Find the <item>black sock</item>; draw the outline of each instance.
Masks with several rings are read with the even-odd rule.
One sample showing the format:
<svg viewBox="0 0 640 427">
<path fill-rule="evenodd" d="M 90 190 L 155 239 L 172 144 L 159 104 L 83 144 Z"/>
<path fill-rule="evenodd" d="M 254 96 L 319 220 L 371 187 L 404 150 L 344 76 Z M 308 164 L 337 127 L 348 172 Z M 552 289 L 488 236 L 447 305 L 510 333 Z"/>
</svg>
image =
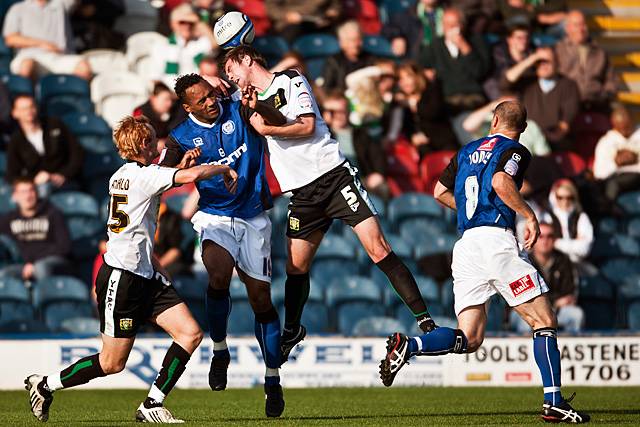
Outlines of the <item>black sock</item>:
<svg viewBox="0 0 640 427">
<path fill-rule="evenodd" d="M 161 369 L 152 387 L 152 391 L 150 393 L 150 397 L 155 400 L 161 402 L 164 398 L 173 388 L 184 371 L 190 358 L 190 354 L 174 341 L 169 348 L 163 360 Z M 162 394 L 158 396 L 153 395 L 154 387 Z"/>
<path fill-rule="evenodd" d="M 95 378 L 106 376 L 101 367 L 99 361 L 99 354 L 95 354 L 90 356 L 83 358 L 61 371 L 60 376 L 60 381 L 64 388 L 74 387 L 86 383 Z"/>
<path fill-rule="evenodd" d="M 397 294 L 409 309 L 415 318 L 422 331 L 426 333 L 433 329 L 434 325 L 425 303 L 421 295 L 415 279 L 409 270 L 396 254 L 392 251 L 383 259 L 376 264 L 380 270 L 384 272 Z"/>
<path fill-rule="evenodd" d="M 287 274 L 287 278 L 285 284 L 285 299 L 284 303 L 285 307 L 285 319 L 284 328 L 291 331 L 296 331 L 299 327 L 304 306 L 308 298 L 310 290 L 310 285 L 309 272 L 302 274 Z"/>
</svg>

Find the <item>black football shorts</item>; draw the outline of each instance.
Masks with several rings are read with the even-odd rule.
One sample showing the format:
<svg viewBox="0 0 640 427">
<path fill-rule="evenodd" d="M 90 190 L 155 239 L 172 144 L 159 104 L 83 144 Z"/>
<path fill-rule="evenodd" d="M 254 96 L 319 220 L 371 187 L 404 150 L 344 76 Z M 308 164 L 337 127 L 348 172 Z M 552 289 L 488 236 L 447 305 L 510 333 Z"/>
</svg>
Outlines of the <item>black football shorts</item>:
<svg viewBox="0 0 640 427">
<path fill-rule="evenodd" d="M 114 268 L 103 262 L 96 279 L 96 290 L 101 332 L 110 337 L 126 338 L 135 336 L 139 328 L 149 319 L 182 302 L 181 299 L 168 279 L 156 272 L 153 278 L 149 279 L 132 273 L 128 271 Z"/>
<path fill-rule="evenodd" d="M 318 229 L 326 234 L 334 219 L 342 220 L 352 227 L 378 213 L 369 198 L 357 175 L 357 170 L 346 161 L 345 162 L 308 184 L 293 191 L 288 208 L 287 236 L 291 238 L 305 239 Z"/>
</svg>

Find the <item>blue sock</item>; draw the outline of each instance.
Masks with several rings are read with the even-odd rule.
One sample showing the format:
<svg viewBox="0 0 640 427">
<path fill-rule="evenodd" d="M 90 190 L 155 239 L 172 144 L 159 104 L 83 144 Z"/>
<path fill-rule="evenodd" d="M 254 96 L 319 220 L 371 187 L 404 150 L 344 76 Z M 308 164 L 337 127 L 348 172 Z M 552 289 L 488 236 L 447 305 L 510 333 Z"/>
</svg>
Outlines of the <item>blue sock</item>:
<svg viewBox="0 0 640 427">
<path fill-rule="evenodd" d="M 278 370 L 281 363 L 280 338 L 281 334 L 279 317 L 277 311 L 272 307 L 268 312 L 255 314 L 255 335 L 261 350 L 266 368 L 265 384 L 270 385 L 279 384 L 280 380 Z"/>
<path fill-rule="evenodd" d="M 215 290 L 210 288 L 207 290 L 206 305 L 206 311 L 209 328 L 209 334 L 214 343 L 224 341 L 227 334 L 227 325 L 232 305 L 229 290 Z M 214 357 L 219 356 L 224 356 L 229 350 L 218 350 L 214 349 Z"/>
<path fill-rule="evenodd" d="M 560 391 L 561 383 L 561 369 L 560 354 L 557 343 L 557 331 L 553 328 L 542 328 L 534 331 L 533 336 L 534 357 L 541 374 L 544 391 L 544 400 L 549 402 L 555 405 L 563 402 L 563 398 Z"/>
<path fill-rule="evenodd" d="M 458 353 L 465 353 L 467 349 L 467 340 L 464 334 L 461 330 L 444 327 L 438 327 L 430 332 L 416 338 L 420 342 L 420 346 L 414 337 L 410 339 L 408 348 L 412 355 L 441 355 L 453 352 Z"/>
</svg>

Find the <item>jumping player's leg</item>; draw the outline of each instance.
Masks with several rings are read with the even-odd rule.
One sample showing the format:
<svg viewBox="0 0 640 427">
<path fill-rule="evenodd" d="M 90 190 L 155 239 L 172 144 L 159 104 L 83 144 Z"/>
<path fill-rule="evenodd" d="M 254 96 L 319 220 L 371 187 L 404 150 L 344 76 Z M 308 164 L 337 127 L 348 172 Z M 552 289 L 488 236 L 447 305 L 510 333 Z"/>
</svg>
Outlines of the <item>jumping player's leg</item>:
<svg viewBox="0 0 640 427">
<path fill-rule="evenodd" d="M 101 352 L 80 359 L 61 371 L 43 377 L 39 375 L 30 375 L 25 381 L 26 388 L 29 392 L 32 412 L 39 421 L 48 421 L 49 409 L 52 402 L 54 392 L 64 388 L 69 388 L 84 384 L 96 378 L 121 372 L 124 368 L 134 342 L 135 337 L 123 338 L 115 338 L 102 334 L 102 340 L 103 344 Z"/>
<path fill-rule="evenodd" d="M 280 331 L 280 322 L 278 313 L 271 302 L 270 283 L 250 277 L 238 267 L 238 274 L 246 286 L 249 300 L 255 315 L 255 335 L 260 347 L 265 365 L 265 380 L 264 387 L 266 396 L 265 409 L 267 417 L 277 417 L 281 415 L 284 409 L 284 402 L 282 390 L 280 383 L 279 368 L 281 364 Z"/>
<path fill-rule="evenodd" d="M 213 342 L 213 354 L 209 378 L 210 387 L 215 391 L 225 390 L 226 386 L 227 370 L 230 360 L 230 356 L 226 340 L 228 318 L 231 312 L 232 304 L 229 291 L 229 287 L 235 263 L 234 259 L 226 249 L 210 240 L 203 240 L 202 245 L 202 258 L 209 277 L 206 299 L 206 309 L 210 336 Z"/>
<path fill-rule="evenodd" d="M 435 324 L 431 318 L 413 275 L 402 261 L 392 250 L 384 235 L 376 216 L 371 216 L 352 227 L 367 253 L 379 269 L 384 272 L 395 291 L 413 315 L 422 331 L 426 333 L 435 329 Z"/>
</svg>

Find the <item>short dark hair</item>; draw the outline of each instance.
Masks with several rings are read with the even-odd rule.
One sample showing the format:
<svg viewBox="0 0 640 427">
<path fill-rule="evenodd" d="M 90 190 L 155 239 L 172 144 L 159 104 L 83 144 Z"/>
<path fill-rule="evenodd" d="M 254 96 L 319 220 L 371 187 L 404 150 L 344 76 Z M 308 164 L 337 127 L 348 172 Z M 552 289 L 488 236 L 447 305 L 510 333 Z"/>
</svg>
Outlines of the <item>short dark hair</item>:
<svg viewBox="0 0 640 427">
<path fill-rule="evenodd" d="M 229 60 L 233 60 L 235 62 L 240 63 L 245 56 L 249 56 L 251 59 L 264 68 L 267 68 L 267 63 L 264 57 L 254 48 L 250 46 L 245 45 L 241 45 L 231 49 L 226 53 L 224 57 L 222 69 L 224 70 L 224 66 Z"/>
<path fill-rule="evenodd" d="M 171 93 L 171 89 L 165 84 L 159 81 L 154 83 L 152 93 L 153 96 L 156 96 L 163 92 L 167 92 Z"/>
<path fill-rule="evenodd" d="M 182 103 L 186 103 L 186 90 L 195 85 L 206 80 L 198 74 L 192 73 L 190 74 L 183 75 L 176 79 L 174 90 L 176 94 Z"/>
<path fill-rule="evenodd" d="M 16 178 L 11 182 L 13 190 L 20 184 L 29 184 L 35 186 L 35 182 L 34 182 L 33 178 L 28 177 L 24 176 L 21 176 Z"/>
<path fill-rule="evenodd" d="M 494 115 L 497 116 L 504 127 L 510 130 L 521 132 L 525 131 L 527 118 L 527 111 L 523 104 L 519 101 L 503 101 L 494 109 Z"/>
<path fill-rule="evenodd" d="M 26 92 L 20 92 L 13 95 L 12 95 L 11 99 L 12 103 L 12 107 L 15 107 L 15 105 L 18 99 L 23 98 L 29 98 L 33 100 L 35 103 L 35 97 L 33 94 Z M 36 102 L 36 106 L 37 108 L 37 104 Z"/>
<path fill-rule="evenodd" d="M 507 36 L 510 37 L 517 31 L 526 31 L 527 33 L 531 33 L 531 28 L 529 25 L 521 23 L 517 23 L 508 27 L 507 32 Z"/>
</svg>

